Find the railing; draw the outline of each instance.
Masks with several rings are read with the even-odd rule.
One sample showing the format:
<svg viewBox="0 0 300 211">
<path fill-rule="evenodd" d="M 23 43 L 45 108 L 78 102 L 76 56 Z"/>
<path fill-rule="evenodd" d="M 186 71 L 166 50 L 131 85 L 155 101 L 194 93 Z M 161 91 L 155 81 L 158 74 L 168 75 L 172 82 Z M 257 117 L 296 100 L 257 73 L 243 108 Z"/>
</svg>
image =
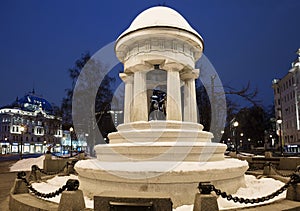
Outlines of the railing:
<svg viewBox="0 0 300 211">
<path fill-rule="evenodd" d="M 27 188 L 35 195 L 42 198 L 52 198 L 60 194 L 65 190 L 70 191 L 74 191 L 78 190 L 79 185 L 79 181 L 74 179 L 69 179 L 66 183 L 65 185 L 64 185 L 60 188 L 53 192 L 49 193 L 42 193 L 38 191 L 34 188 L 32 186 L 27 180 L 26 177 L 26 173 L 23 171 L 19 172 L 18 171 L 17 178 L 22 180 L 26 185 Z"/>
<path fill-rule="evenodd" d="M 266 162 L 264 165 L 264 167 L 268 167 L 273 170 L 274 170 L 274 172 L 280 176 L 285 177 L 291 177 L 294 173 L 298 173 L 300 170 L 300 166 L 297 166 L 293 173 L 287 174 L 284 173 L 276 169 L 276 168 L 273 164 L 272 162 Z"/>
<path fill-rule="evenodd" d="M 292 178 L 282 187 L 273 193 L 263 197 L 257 198 L 247 199 L 249 198 L 237 197 L 238 196 L 233 197 L 232 195 L 222 191 L 219 189 L 215 188 L 215 186 L 209 183 L 205 182 L 200 182 L 198 187 L 200 191 L 201 194 L 209 194 L 213 191 L 219 196 L 228 200 L 228 201 L 232 201 L 231 200 L 236 203 L 238 203 L 236 202 L 248 204 L 248 203 L 252 204 L 264 202 L 274 198 L 284 192 L 289 186 L 297 183 L 300 182 L 300 175 L 298 174 L 294 174 L 290 177 Z"/>
</svg>

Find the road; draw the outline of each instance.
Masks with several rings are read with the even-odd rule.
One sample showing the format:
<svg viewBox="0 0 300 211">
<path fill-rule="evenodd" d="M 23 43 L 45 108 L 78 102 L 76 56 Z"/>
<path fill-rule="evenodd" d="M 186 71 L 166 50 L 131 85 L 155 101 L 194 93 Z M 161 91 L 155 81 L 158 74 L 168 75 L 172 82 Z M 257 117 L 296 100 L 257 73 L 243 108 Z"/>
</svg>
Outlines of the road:
<svg viewBox="0 0 300 211">
<path fill-rule="evenodd" d="M 16 161 L 20 159 L 20 155 L 18 154 L 9 154 L 5 155 L 0 155 L 0 162 L 3 161 Z M 43 154 L 23 154 L 22 157 L 23 155 L 23 159 L 30 158 L 35 158 L 40 156 Z M 1 169 L 0 171 L 1 173 Z"/>
</svg>

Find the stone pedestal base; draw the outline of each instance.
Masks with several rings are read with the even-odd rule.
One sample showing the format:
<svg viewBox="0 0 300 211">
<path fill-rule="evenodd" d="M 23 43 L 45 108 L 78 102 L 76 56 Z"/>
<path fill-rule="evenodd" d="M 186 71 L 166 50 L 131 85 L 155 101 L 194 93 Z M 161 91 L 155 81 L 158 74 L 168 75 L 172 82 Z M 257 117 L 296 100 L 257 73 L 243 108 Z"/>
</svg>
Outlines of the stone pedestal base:
<svg viewBox="0 0 300 211">
<path fill-rule="evenodd" d="M 11 191 L 12 194 L 18 194 L 29 193 L 29 191 L 26 185 L 23 181 L 22 179 L 16 179 L 12 188 Z"/>
<path fill-rule="evenodd" d="M 66 191 L 62 192 L 62 195 L 59 204 L 58 211 L 79 211 L 84 209 L 85 208 L 85 204 L 84 200 L 83 193 L 81 190 L 77 190 L 75 191 Z"/>
<path fill-rule="evenodd" d="M 245 187 L 244 174 L 248 167 L 247 162 L 234 159 L 230 159 L 221 161 L 209 162 L 121 162 L 103 162 L 95 159 L 93 160 L 78 161 L 75 168 L 78 173 L 78 177 L 80 181 L 80 187 L 89 198 L 97 195 L 101 195 L 104 191 L 129 192 L 136 192 L 137 196 L 140 193 L 159 193 L 164 194 L 170 197 L 173 203 L 173 207 L 176 207 L 187 204 L 193 204 L 199 182 L 210 182 L 218 188 L 230 194 L 236 192 L 239 187 Z"/>
<path fill-rule="evenodd" d="M 203 131 L 203 125 L 191 122 L 171 121 L 142 121 L 119 125 L 118 132 L 109 134 L 110 144 L 95 145 L 95 149 L 98 159 L 81 161 L 77 162 L 75 166 L 81 184 L 80 188 L 90 197 L 101 194 L 105 191 L 126 192 L 136 192 L 136 195 L 143 195 L 143 193 L 164 194 L 170 197 L 175 208 L 182 205 L 193 204 L 199 182 L 210 182 L 218 188 L 230 194 L 236 192 L 238 188 L 245 186 L 244 174 L 248 167 L 248 162 L 235 159 L 224 159 L 224 153 L 226 149 L 226 145 L 217 143 L 211 143 L 212 133 Z"/>
<path fill-rule="evenodd" d="M 210 194 L 205 195 L 203 194 L 198 193 L 195 195 L 195 199 L 193 211 L 219 211 L 217 200 L 217 197 Z"/>
<path fill-rule="evenodd" d="M 263 173 L 263 175 L 276 175 L 276 173 L 271 166 L 264 166 Z"/>
<path fill-rule="evenodd" d="M 300 201 L 300 184 L 297 184 L 290 186 L 287 191 L 287 194 L 286 199 L 294 201 Z"/>
</svg>

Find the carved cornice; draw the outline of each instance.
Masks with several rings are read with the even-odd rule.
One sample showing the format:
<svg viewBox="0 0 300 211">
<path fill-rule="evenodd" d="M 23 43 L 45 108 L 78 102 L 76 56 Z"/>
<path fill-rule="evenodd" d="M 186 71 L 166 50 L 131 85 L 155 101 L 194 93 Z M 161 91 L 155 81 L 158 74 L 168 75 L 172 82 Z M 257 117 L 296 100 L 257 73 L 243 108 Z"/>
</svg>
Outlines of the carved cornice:
<svg viewBox="0 0 300 211">
<path fill-rule="evenodd" d="M 135 42 L 131 45 L 127 46 L 124 48 L 122 53 L 123 57 L 123 61 L 127 61 L 128 60 L 132 57 L 134 57 L 140 54 L 151 54 L 151 52 L 169 52 L 177 54 L 181 54 L 192 59 L 193 60 L 195 60 L 195 51 L 194 47 L 187 42 L 182 40 L 176 39 L 169 39 L 151 38 L 152 37 Z"/>
</svg>

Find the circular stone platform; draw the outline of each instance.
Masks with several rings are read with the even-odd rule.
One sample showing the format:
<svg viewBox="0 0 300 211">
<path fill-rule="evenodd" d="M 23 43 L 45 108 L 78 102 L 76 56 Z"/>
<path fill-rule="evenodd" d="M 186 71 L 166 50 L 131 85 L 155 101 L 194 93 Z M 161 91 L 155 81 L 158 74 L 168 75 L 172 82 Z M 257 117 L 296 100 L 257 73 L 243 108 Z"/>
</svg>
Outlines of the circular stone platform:
<svg viewBox="0 0 300 211">
<path fill-rule="evenodd" d="M 244 174 L 248 167 L 247 162 L 234 159 L 224 159 L 224 152 L 226 149 L 226 145 L 218 143 L 211 143 L 211 138 L 213 135 L 209 132 L 202 131 L 203 126 L 199 124 L 195 123 L 175 121 L 153 121 L 149 122 L 136 122 L 118 126 L 118 132 L 110 134 L 110 144 L 96 145 L 95 150 L 97 155 L 97 159 L 80 161 L 76 164 L 75 168 L 78 173 L 81 185 L 81 189 L 89 196 L 99 195 L 105 191 L 116 191 L 124 193 L 133 192 L 162 193 L 171 197 L 174 207 L 186 204 L 192 204 L 199 182 L 203 182 L 210 181 L 217 187 L 229 193 L 233 193 L 245 184 L 244 179 Z"/>
<path fill-rule="evenodd" d="M 210 181 L 217 187 L 228 193 L 234 193 L 239 188 L 245 186 L 244 173 L 248 167 L 247 162 L 234 159 L 225 159 L 221 161 L 209 162 L 121 162 L 107 162 L 94 159 L 92 160 L 86 160 L 77 162 L 75 168 L 78 173 L 80 182 L 80 187 L 86 195 L 91 197 L 102 193 L 107 190 L 122 193 L 126 196 L 126 192 L 141 192 L 162 193 L 170 196 L 173 203 L 173 207 L 177 207 L 186 204 L 193 204 L 195 195 L 198 191 L 197 187 L 200 182 Z"/>
</svg>

